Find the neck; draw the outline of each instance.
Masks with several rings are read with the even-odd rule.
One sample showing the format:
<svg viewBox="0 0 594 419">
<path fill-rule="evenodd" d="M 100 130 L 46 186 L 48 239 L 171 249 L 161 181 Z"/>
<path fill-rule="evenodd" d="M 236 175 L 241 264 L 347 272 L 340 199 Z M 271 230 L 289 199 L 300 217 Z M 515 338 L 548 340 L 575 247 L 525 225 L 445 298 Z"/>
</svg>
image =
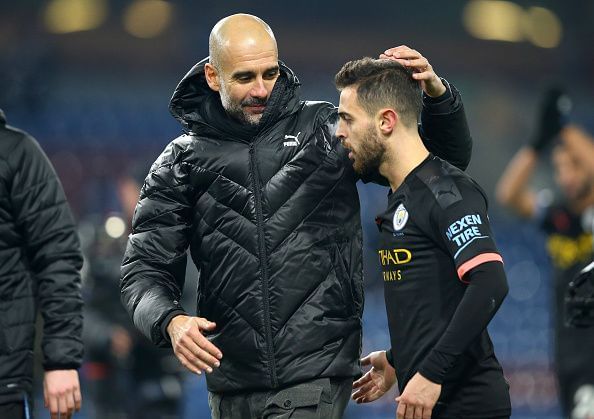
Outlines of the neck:
<svg viewBox="0 0 594 419">
<path fill-rule="evenodd" d="M 389 181 L 392 191 L 396 191 L 400 186 L 408 174 L 426 159 L 429 154 L 417 132 L 409 131 L 394 132 L 391 137 L 387 140 L 387 146 L 383 161 L 379 167 L 379 173 Z"/>
</svg>

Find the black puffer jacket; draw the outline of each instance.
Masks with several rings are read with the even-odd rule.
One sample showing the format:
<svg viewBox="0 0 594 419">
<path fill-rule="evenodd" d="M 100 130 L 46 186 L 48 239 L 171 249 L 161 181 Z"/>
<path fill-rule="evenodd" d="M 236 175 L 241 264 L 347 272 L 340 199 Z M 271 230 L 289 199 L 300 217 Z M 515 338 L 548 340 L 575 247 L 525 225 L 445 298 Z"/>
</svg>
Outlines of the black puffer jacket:
<svg viewBox="0 0 594 419">
<path fill-rule="evenodd" d="M 30 392 L 32 383 L 35 318 L 39 307 L 44 319 L 43 343 L 44 369 L 49 370 L 79 368 L 82 358 L 82 305 L 79 269 L 83 266 L 76 229 L 60 183 L 49 161 L 35 140 L 22 131 L 6 126 L 4 116 L 0 110 L 0 404 L 21 399 L 23 390 Z"/>
<path fill-rule="evenodd" d="M 356 177 L 344 149 L 333 135 L 337 121 L 336 107 L 326 102 L 303 102 L 298 99 L 298 80 L 284 64 L 260 124 L 253 129 L 232 122 L 221 107 L 219 96 L 209 89 L 204 80 L 203 62 L 196 65 L 179 84 L 171 101 L 171 110 L 189 132 L 170 143 L 154 164 L 143 186 L 122 268 L 122 298 L 136 325 L 158 345 L 168 344 L 164 327 L 172 316 L 184 312 L 178 303 L 185 270 L 186 248 L 190 246 L 192 258 L 200 270 L 198 314 L 217 323 L 217 330 L 209 337 L 223 352 L 222 366 L 207 376 L 209 390 L 219 392 L 273 388 L 318 377 L 352 377 L 360 372 L 361 316 L 363 308 L 362 239 Z M 470 154 L 470 139 L 459 97 L 456 92 L 448 101 L 446 113 L 441 106 L 433 117 L 437 129 L 448 112 L 450 120 L 458 120 L 458 128 L 450 142 L 458 142 L 452 149 L 465 168 Z"/>
</svg>

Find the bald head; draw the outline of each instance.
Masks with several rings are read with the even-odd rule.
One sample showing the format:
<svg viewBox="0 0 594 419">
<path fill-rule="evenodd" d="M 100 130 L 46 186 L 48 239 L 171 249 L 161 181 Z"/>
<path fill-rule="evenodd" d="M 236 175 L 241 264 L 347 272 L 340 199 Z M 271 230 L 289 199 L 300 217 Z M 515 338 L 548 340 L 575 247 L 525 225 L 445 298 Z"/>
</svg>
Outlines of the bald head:
<svg viewBox="0 0 594 419">
<path fill-rule="evenodd" d="M 223 19 L 216 24 L 210 35 L 209 42 L 210 62 L 204 65 L 205 77 L 210 88 L 220 94 L 221 103 L 228 115 L 243 123 L 253 125 L 258 124 L 266 107 L 272 90 L 280 73 L 276 40 L 269 26 L 263 21 L 255 16 L 244 14 L 236 14 Z"/>
<path fill-rule="evenodd" d="M 209 39 L 209 47 L 210 63 L 215 67 L 220 69 L 224 68 L 229 61 L 245 55 L 254 56 L 271 52 L 278 57 L 277 45 L 274 35 L 270 27 L 261 19 L 255 16 L 247 14 L 236 14 L 221 19 L 212 29 Z"/>
</svg>

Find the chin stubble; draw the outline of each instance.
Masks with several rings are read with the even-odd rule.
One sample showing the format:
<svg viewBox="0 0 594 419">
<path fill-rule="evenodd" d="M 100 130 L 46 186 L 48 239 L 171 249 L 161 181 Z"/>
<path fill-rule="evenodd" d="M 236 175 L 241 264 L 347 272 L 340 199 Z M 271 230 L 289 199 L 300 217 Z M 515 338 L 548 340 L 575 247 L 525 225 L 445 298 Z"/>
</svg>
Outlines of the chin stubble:
<svg viewBox="0 0 594 419">
<path fill-rule="evenodd" d="M 364 175 L 372 174 L 378 171 L 385 149 L 378 137 L 373 126 L 366 129 L 360 149 L 355 159 L 353 167 L 359 174 Z"/>
</svg>

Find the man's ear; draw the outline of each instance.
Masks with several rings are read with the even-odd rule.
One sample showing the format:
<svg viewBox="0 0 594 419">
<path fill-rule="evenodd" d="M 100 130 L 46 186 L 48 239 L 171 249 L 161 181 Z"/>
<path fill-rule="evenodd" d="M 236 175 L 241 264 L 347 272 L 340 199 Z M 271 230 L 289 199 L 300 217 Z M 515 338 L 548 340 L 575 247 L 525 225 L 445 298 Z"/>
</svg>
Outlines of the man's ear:
<svg viewBox="0 0 594 419">
<path fill-rule="evenodd" d="M 212 90 L 217 92 L 220 90 L 220 86 L 219 75 L 217 69 L 211 64 L 210 63 L 206 63 L 204 68 L 205 70 L 205 77 L 207 82 L 209 86 Z"/>
<path fill-rule="evenodd" d="M 389 108 L 379 109 L 378 114 L 378 126 L 381 133 L 385 135 L 390 135 L 395 128 L 399 122 L 399 118 L 397 113 L 392 109 Z"/>
</svg>

